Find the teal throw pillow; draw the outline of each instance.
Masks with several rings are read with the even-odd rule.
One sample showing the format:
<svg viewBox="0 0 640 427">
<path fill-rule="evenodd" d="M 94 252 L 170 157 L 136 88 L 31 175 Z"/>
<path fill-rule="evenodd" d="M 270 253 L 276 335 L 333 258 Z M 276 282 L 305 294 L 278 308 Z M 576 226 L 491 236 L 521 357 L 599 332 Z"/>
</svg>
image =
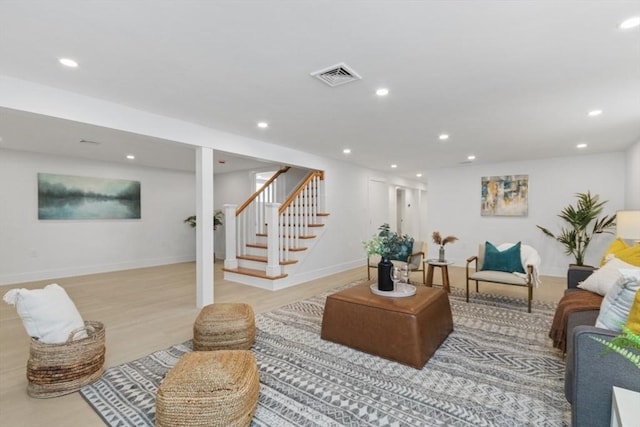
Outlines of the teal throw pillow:
<svg viewBox="0 0 640 427">
<path fill-rule="evenodd" d="M 514 272 L 525 273 L 521 259 L 521 242 L 519 242 L 510 248 L 500 252 L 494 245 L 487 241 L 485 244 L 485 252 L 482 270 L 499 271 L 512 273 Z"/>
</svg>

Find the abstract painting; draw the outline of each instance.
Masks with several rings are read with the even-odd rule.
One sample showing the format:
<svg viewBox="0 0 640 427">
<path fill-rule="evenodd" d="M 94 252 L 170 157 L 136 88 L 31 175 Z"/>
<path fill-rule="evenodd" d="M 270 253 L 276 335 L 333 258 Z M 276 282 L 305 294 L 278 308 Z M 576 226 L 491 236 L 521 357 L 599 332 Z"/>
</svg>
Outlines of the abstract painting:
<svg viewBox="0 0 640 427">
<path fill-rule="evenodd" d="M 498 176 L 482 177 L 481 184 L 481 216 L 528 216 L 528 175 L 507 175 L 505 176 Z"/>
<path fill-rule="evenodd" d="M 38 174 L 38 220 L 74 220 L 97 219 L 141 219 L 141 186 L 139 181 L 121 180 L 40 173 L 39 173 Z"/>
</svg>

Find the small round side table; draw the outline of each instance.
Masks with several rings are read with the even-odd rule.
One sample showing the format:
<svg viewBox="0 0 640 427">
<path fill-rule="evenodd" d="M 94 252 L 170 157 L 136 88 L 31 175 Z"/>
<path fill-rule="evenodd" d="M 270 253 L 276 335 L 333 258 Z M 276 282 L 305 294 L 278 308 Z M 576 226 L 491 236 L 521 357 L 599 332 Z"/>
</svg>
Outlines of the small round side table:
<svg viewBox="0 0 640 427">
<path fill-rule="evenodd" d="M 433 287 L 433 280 L 434 268 L 438 266 L 441 270 L 442 278 L 442 283 L 443 289 L 445 289 L 447 293 L 450 293 L 450 286 L 448 270 L 448 266 L 453 264 L 453 262 L 447 261 L 439 261 L 436 259 L 428 259 L 423 261 L 427 266 L 427 276 L 426 280 L 425 285 L 429 287 Z"/>
</svg>

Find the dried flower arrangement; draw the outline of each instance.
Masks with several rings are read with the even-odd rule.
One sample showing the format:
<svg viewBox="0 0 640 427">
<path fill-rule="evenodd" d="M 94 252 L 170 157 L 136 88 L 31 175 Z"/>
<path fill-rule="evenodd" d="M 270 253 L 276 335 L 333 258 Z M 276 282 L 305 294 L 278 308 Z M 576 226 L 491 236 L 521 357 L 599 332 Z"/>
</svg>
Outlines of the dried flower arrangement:
<svg viewBox="0 0 640 427">
<path fill-rule="evenodd" d="M 459 239 L 458 238 L 454 236 L 451 235 L 444 238 L 443 239 L 441 235 L 438 231 L 434 231 L 432 235 L 433 242 L 443 247 L 448 243 L 452 243 Z"/>
</svg>

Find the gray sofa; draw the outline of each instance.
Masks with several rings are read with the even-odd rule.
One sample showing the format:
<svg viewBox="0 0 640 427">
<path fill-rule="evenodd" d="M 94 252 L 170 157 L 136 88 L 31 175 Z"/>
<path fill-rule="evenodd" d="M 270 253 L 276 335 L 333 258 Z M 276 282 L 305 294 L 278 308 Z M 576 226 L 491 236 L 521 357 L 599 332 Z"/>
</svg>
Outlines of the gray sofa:
<svg viewBox="0 0 640 427">
<path fill-rule="evenodd" d="M 611 353 L 603 356 L 604 346 L 590 337 L 597 336 L 610 341 L 618 333 L 605 329 L 594 327 L 598 314 L 598 310 L 592 310 L 574 313 L 568 318 L 567 335 L 567 349 L 565 379 L 565 395 L 572 408 L 572 427 L 610 426 L 611 410 L 612 387 L 616 386 L 640 392 L 640 371 L 631 362 L 616 354 Z M 578 283 L 593 273 L 594 268 L 571 266 L 568 272 L 568 287 L 567 292 L 576 292 Z"/>
</svg>

